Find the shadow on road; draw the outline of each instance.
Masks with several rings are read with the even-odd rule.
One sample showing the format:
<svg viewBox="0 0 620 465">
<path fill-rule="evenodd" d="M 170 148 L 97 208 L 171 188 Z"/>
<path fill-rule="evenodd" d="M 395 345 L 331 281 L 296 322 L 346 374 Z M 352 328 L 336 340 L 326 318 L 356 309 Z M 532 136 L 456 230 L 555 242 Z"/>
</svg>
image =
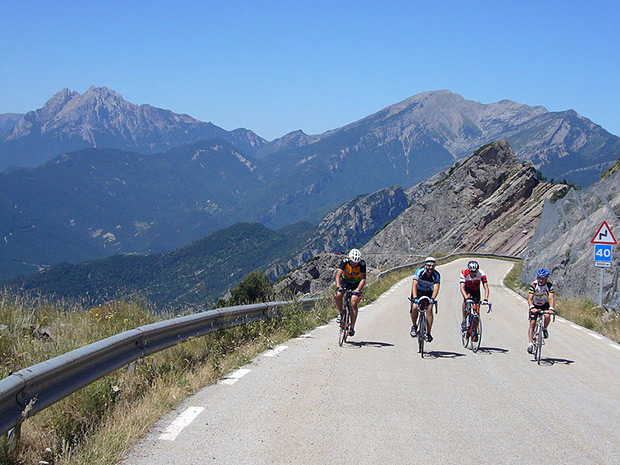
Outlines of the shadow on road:
<svg viewBox="0 0 620 465">
<path fill-rule="evenodd" d="M 452 359 L 465 356 L 465 354 L 453 352 L 435 351 L 424 352 L 424 358 L 433 358 L 438 359 L 443 358 Z"/>
<path fill-rule="evenodd" d="M 540 365 L 543 366 L 552 366 L 556 364 L 570 365 L 576 362 L 573 360 L 564 359 L 556 358 L 543 358 L 541 361 Z M 532 362 L 536 363 L 536 361 L 532 359 Z"/>
<path fill-rule="evenodd" d="M 504 354 L 510 351 L 507 349 L 492 347 L 480 347 L 478 351 L 478 353 L 493 354 L 497 353 Z"/>
<path fill-rule="evenodd" d="M 347 341 L 347 344 L 359 347 L 367 346 L 374 347 L 393 347 L 394 345 L 390 343 L 381 342 L 373 341 Z"/>
</svg>

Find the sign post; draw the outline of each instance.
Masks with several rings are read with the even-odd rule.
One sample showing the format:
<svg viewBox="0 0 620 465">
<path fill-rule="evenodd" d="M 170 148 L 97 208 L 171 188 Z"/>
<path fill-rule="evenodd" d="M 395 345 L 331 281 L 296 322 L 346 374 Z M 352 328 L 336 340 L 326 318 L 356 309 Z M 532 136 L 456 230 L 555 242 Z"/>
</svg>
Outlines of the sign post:
<svg viewBox="0 0 620 465">
<path fill-rule="evenodd" d="M 600 268 L 599 291 L 599 306 L 603 306 L 604 268 L 611 268 L 613 252 L 613 245 L 618 244 L 609 226 L 606 221 L 603 221 L 597 232 L 591 240 L 595 247 L 594 252 L 594 266 Z"/>
</svg>

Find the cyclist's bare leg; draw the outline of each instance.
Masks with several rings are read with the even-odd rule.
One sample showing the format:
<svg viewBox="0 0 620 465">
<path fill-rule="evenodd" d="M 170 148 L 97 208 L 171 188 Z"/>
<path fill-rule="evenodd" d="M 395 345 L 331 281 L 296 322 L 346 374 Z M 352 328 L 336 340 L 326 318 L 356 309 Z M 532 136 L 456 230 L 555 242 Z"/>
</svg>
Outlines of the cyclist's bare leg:
<svg viewBox="0 0 620 465">
<path fill-rule="evenodd" d="M 551 317 L 549 314 L 545 314 L 544 321 L 544 328 L 547 329 L 550 323 Z"/>
<path fill-rule="evenodd" d="M 536 320 L 529 320 L 528 335 L 528 337 L 529 343 L 533 343 Z"/>
<path fill-rule="evenodd" d="M 351 297 L 351 324 L 354 328 L 357 319 L 358 311 L 358 304 L 361 296 L 353 295 Z"/>
<path fill-rule="evenodd" d="M 339 312 L 342 312 L 343 306 L 343 293 L 339 292 L 336 292 L 334 299 L 335 301 Z"/>
<path fill-rule="evenodd" d="M 412 306 L 412 310 L 410 313 L 412 324 L 412 325 L 417 326 L 418 315 L 419 313 L 417 304 L 413 303 Z"/>
<path fill-rule="evenodd" d="M 431 332 L 434 316 L 433 317 L 434 304 L 430 304 L 432 305 L 429 305 L 428 310 L 426 314 L 427 321 L 428 331 L 429 334 L 433 334 Z"/>
</svg>

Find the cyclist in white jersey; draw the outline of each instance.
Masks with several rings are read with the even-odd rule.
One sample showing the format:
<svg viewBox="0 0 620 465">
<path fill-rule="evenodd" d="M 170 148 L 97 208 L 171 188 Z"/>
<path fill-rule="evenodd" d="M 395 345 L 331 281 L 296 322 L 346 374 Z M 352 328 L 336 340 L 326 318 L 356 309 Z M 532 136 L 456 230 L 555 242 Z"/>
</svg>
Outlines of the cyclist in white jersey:
<svg viewBox="0 0 620 465">
<path fill-rule="evenodd" d="M 555 290 L 552 283 L 548 281 L 550 273 L 547 269 L 539 269 L 537 272 L 537 279 L 530 284 L 528 293 L 529 317 L 528 337 L 529 341 L 527 352 L 533 354 L 534 345 L 533 340 L 534 336 L 536 319 L 538 311 L 545 310 L 554 313 L 555 295 Z M 544 327 L 543 334 L 544 338 L 548 338 L 548 326 L 550 322 L 550 313 L 544 315 Z"/>
</svg>

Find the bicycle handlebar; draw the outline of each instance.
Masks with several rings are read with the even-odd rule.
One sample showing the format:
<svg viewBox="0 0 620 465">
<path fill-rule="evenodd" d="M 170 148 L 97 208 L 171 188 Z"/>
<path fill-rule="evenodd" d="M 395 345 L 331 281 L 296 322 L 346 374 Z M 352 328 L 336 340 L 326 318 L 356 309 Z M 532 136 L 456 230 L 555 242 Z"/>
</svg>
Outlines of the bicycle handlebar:
<svg viewBox="0 0 620 465">
<path fill-rule="evenodd" d="M 474 299 L 468 298 L 467 300 L 466 298 L 466 303 L 468 303 L 472 304 L 477 302 L 480 306 L 484 305 L 488 306 L 487 314 L 488 313 L 492 310 L 492 303 L 491 303 L 487 301 L 475 301 Z"/>
</svg>

